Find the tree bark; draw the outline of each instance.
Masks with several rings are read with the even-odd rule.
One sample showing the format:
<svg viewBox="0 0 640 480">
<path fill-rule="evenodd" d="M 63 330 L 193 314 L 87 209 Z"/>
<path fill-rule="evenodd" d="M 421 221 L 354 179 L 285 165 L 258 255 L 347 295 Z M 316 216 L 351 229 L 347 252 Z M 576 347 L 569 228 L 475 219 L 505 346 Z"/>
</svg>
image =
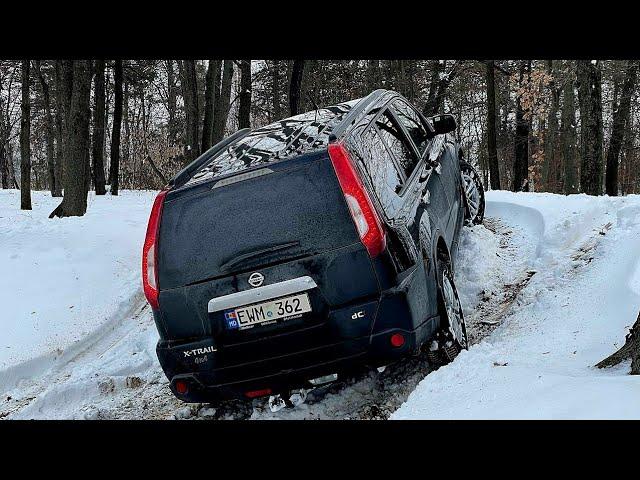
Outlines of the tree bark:
<svg viewBox="0 0 640 480">
<path fill-rule="evenodd" d="M 64 196 L 60 205 L 50 214 L 50 218 L 54 217 L 83 216 L 86 212 L 87 204 L 88 184 L 90 153 L 90 99 L 92 68 L 91 61 L 83 60 L 73 61 L 73 80 L 69 126 L 69 136 L 68 145 L 69 155 L 64 169 L 65 173 L 64 180 Z"/>
<path fill-rule="evenodd" d="M 200 137 L 199 132 L 200 114 L 198 102 L 198 92 L 196 72 L 196 64 L 195 60 L 181 60 L 180 65 L 181 85 L 184 103 L 185 115 L 185 144 L 186 148 L 185 159 L 185 164 L 188 164 L 199 156 L 200 146 Z"/>
<path fill-rule="evenodd" d="M 367 95 L 376 89 L 381 88 L 380 81 L 380 60 L 367 60 L 366 81 L 366 86 L 367 90 L 364 95 Z"/>
<path fill-rule="evenodd" d="M 206 77 L 205 92 L 205 101 L 201 151 L 204 152 L 212 146 L 214 119 L 214 110 L 215 100 L 220 94 L 220 70 L 221 62 L 218 60 L 209 60 Z"/>
<path fill-rule="evenodd" d="M 94 93 L 93 130 L 92 142 L 93 172 L 93 178 L 96 195 L 104 195 L 106 192 L 105 184 L 106 184 L 104 168 L 104 148 L 105 126 L 105 64 L 104 60 L 97 60 L 95 64 Z"/>
<path fill-rule="evenodd" d="M 548 72 L 551 77 L 550 83 L 548 87 L 551 95 L 551 102 L 547 117 L 547 130 L 544 139 L 544 158 L 542 172 L 542 186 L 545 191 L 555 192 L 557 189 L 557 171 L 558 171 L 556 159 L 558 128 L 558 121 L 557 116 L 559 108 L 561 89 L 558 85 L 556 77 L 556 68 L 553 60 L 548 60 Z"/>
<path fill-rule="evenodd" d="M 564 169 L 564 194 L 573 194 L 578 192 L 578 178 L 577 165 L 575 157 L 576 147 L 576 138 L 575 97 L 574 89 L 575 85 L 575 78 L 574 73 L 570 70 L 569 76 L 563 89 L 563 98 L 561 114 L 561 123 L 562 161 Z"/>
<path fill-rule="evenodd" d="M 514 157 L 514 170 L 512 191 L 529 191 L 530 187 L 528 178 L 529 158 L 528 160 L 529 139 L 528 141 L 530 127 L 529 120 L 525 118 L 525 112 L 522 105 L 521 96 L 516 96 L 516 115 L 515 119 L 516 123 Z M 530 74 L 531 65 L 531 61 L 520 61 L 519 76 L 519 86 L 523 83 L 525 74 Z"/>
<path fill-rule="evenodd" d="M 55 147 L 55 176 L 57 180 L 56 186 L 57 190 L 52 193 L 52 197 L 62 197 L 62 190 L 64 182 L 63 169 L 65 153 L 65 124 L 66 98 L 65 94 L 66 90 L 63 73 L 64 69 L 62 60 L 56 60 L 55 65 L 55 103 L 56 107 L 55 120 L 55 134 L 56 138 Z"/>
<path fill-rule="evenodd" d="M 631 359 L 631 369 L 630 374 L 635 375 L 640 375 L 640 312 L 636 321 L 630 330 L 626 337 L 625 344 L 617 351 L 597 364 L 596 367 L 601 368 L 605 368 L 614 366 L 625 360 Z"/>
<path fill-rule="evenodd" d="M 250 121 L 251 103 L 252 89 L 251 66 L 251 60 L 240 60 L 240 83 L 239 106 L 238 114 L 239 126 L 240 129 L 251 127 Z"/>
<path fill-rule="evenodd" d="M 113 120 L 110 152 L 111 156 L 110 161 L 110 172 L 109 176 L 111 186 L 110 190 L 112 195 L 118 195 L 119 185 L 120 154 L 121 130 L 123 107 L 123 60 L 116 60 L 114 67 L 114 105 Z"/>
<path fill-rule="evenodd" d="M 32 210 L 31 199 L 31 162 L 30 139 L 30 129 L 31 125 L 30 112 L 30 94 L 29 90 L 30 74 L 30 60 L 22 60 L 22 72 L 21 79 L 22 83 L 21 114 L 20 142 L 21 160 L 21 210 Z"/>
<path fill-rule="evenodd" d="M 301 91 L 305 62 L 305 60 L 294 60 L 293 65 L 289 90 L 290 116 L 294 116 L 301 112 L 299 112 L 301 96 Z"/>
<path fill-rule="evenodd" d="M 51 107 L 51 102 L 49 85 L 46 80 L 42 71 L 41 65 L 41 61 L 35 60 L 35 66 L 42 92 L 45 115 L 45 135 L 48 179 L 49 187 L 53 197 L 58 190 L 57 183 L 60 180 L 56 178 L 55 172 L 54 123 Z"/>
<path fill-rule="evenodd" d="M 487 138 L 488 160 L 490 175 L 490 181 L 491 189 L 496 190 L 500 190 L 500 178 L 497 151 L 496 128 L 496 111 L 495 88 L 495 64 L 494 60 L 489 60 L 486 65 L 487 102 Z"/>
<path fill-rule="evenodd" d="M 628 128 L 630 119 L 630 115 L 631 98 L 635 87 L 638 64 L 638 62 L 633 60 L 626 61 L 625 75 L 621 90 L 619 103 L 614 107 L 612 131 L 606 159 L 606 174 L 605 183 L 607 196 L 618 196 L 618 161 L 624 138 Z"/>
<path fill-rule="evenodd" d="M 281 113 L 281 108 L 279 70 L 280 63 L 279 60 L 274 60 L 272 67 L 272 106 L 273 114 L 271 120 L 272 122 L 280 119 Z"/>
<path fill-rule="evenodd" d="M 177 97 L 175 80 L 174 61 L 172 60 L 166 60 L 167 82 L 167 108 L 169 117 L 168 122 L 168 135 L 171 144 L 175 144 L 178 135 L 177 118 Z"/>
<path fill-rule="evenodd" d="M 592 195 L 602 195 L 603 154 L 603 128 L 601 82 L 601 69 L 598 62 L 593 63 L 588 60 L 578 60 L 577 65 L 577 78 L 580 109 L 581 129 L 581 158 L 580 187 L 582 192 Z"/>
<path fill-rule="evenodd" d="M 214 106 L 214 128 L 213 132 L 212 145 L 219 143 L 224 137 L 228 114 L 229 113 L 231 92 L 233 73 L 233 60 L 224 60 L 222 78 L 221 82 L 220 95 L 216 98 Z"/>
<path fill-rule="evenodd" d="M 448 74 L 446 72 L 446 61 L 434 60 L 434 64 L 432 72 L 428 97 L 423 112 L 425 116 L 433 116 L 444 112 L 445 100 L 447 95 L 447 91 L 451 83 L 457 76 L 460 72 L 462 63 L 459 60 L 455 61 Z"/>
</svg>

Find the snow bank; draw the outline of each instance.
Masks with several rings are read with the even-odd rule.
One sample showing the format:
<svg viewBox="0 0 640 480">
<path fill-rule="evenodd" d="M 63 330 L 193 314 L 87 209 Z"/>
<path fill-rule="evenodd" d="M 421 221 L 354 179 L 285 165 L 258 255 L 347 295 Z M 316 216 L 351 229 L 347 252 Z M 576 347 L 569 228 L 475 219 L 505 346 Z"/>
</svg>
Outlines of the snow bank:
<svg viewBox="0 0 640 480">
<path fill-rule="evenodd" d="M 60 219 L 48 219 L 48 214 L 61 202 L 46 192 L 32 192 L 33 211 L 20 211 L 19 190 L 0 190 L 0 303 L 3 307 L 0 316 L 0 392 L 10 388 L 22 379 L 30 378 L 57 361 L 69 358 L 114 325 L 115 321 L 132 317 L 130 312 L 143 302 L 140 277 L 140 254 L 149 213 L 156 192 L 123 191 L 119 197 L 90 195 L 86 216 Z"/>
<path fill-rule="evenodd" d="M 612 369 L 600 370 L 592 366 L 621 346 L 627 328 L 633 324 L 640 308 L 640 196 L 630 196 L 621 198 L 488 192 L 487 215 L 519 222 L 530 234 L 521 240 L 527 242 L 529 254 L 520 260 L 537 272 L 517 298 L 518 306 L 488 338 L 464 352 L 452 363 L 427 376 L 391 418 L 397 419 L 470 418 L 478 419 L 640 418 L 640 377 L 628 375 L 629 363 Z M 491 285 L 493 273 L 490 262 L 480 257 L 476 262 L 459 268 L 461 288 L 468 302 L 474 291 L 468 284 Z"/>
</svg>

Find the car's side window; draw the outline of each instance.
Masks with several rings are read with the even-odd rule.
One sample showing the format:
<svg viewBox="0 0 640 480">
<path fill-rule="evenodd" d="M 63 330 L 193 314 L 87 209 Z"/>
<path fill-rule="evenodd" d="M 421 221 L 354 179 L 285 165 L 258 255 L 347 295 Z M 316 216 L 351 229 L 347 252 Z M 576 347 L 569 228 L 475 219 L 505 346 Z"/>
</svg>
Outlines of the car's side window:
<svg viewBox="0 0 640 480">
<path fill-rule="evenodd" d="M 417 112 L 409 105 L 405 102 L 400 100 L 395 100 L 392 104 L 393 109 L 398 119 L 410 136 L 418 150 L 420 157 L 422 157 L 428 146 L 429 142 L 429 137 L 426 128 Z"/>
<path fill-rule="evenodd" d="M 382 139 L 403 171 L 406 178 L 410 177 L 414 169 L 418 162 L 418 159 L 413 148 L 403 132 L 396 124 L 387 109 L 378 119 L 375 123 Z"/>
<path fill-rule="evenodd" d="M 362 146 L 363 154 L 368 158 L 369 174 L 372 182 L 376 190 L 383 189 L 394 192 L 395 194 L 399 193 L 403 185 L 403 181 L 394 163 L 387 158 L 385 147 L 377 130 L 373 126 L 369 126 L 362 135 Z M 385 203 L 383 198 L 379 199 Z"/>
</svg>

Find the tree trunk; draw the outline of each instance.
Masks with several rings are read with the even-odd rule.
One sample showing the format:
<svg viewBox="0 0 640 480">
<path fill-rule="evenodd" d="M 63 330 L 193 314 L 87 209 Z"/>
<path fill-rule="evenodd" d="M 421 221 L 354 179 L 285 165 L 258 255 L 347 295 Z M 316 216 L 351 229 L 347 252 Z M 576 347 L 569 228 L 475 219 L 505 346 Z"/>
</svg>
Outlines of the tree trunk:
<svg viewBox="0 0 640 480">
<path fill-rule="evenodd" d="M 239 127 L 241 129 L 246 128 L 250 128 L 251 97 L 252 95 L 251 60 L 240 60 L 240 73 L 241 77 L 240 82 L 239 107 L 238 113 Z"/>
<path fill-rule="evenodd" d="M 212 146 L 214 119 L 214 109 L 215 101 L 220 93 L 220 67 L 221 62 L 218 60 L 209 60 L 206 76 L 204 117 L 203 124 L 201 152 L 204 152 Z"/>
<path fill-rule="evenodd" d="M 581 192 L 593 195 L 602 195 L 603 150 L 603 128 L 601 82 L 601 69 L 598 62 L 594 63 L 588 60 L 578 60 L 577 65 L 577 78 L 580 109 L 581 127 L 581 161 L 580 182 Z"/>
<path fill-rule="evenodd" d="M 280 97 L 279 70 L 280 61 L 274 59 L 272 69 L 272 105 L 273 115 L 271 119 L 272 122 L 280 119 L 281 113 Z"/>
<path fill-rule="evenodd" d="M 199 125 L 200 121 L 200 117 L 198 101 L 198 92 L 196 72 L 196 60 L 181 60 L 180 65 L 181 85 L 184 103 L 185 117 L 185 146 L 186 144 L 185 165 L 190 163 L 199 156 L 200 144 Z"/>
<path fill-rule="evenodd" d="M 423 112 L 425 116 L 433 116 L 444 112 L 445 100 L 449 86 L 459 73 L 462 64 L 459 60 L 455 61 L 448 74 L 446 71 L 446 61 L 434 60 L 434 66 L 433 66 L 428 97 Z"/>
<path fill-rule="evenodd" d="M 21 114 L 20 142 L 21 160 L 21 210 L 31 210 L 31 162 L 30 139 L 30 129 L 31 125 L 30 112 L 30 97 L 29 92 L 30 70 L 30 60 L 22 60 L 22 72 L 21 79 L 22 83 Z"/>
<path fill-rule="evenodd" d="M 530 127 L 529 120 L 525 118 L 525 112 L 523 108 L 520 95 L 516 96 L 516 115 L 515 119 L 516 123 L 514 157 L 514 170 L 512 191 L 529 191 L 530 187 L 528 178 L 529 158 L 528 160 L 529 139 L 528 141 Z M 520 61 L 519 76 L 519 85 L 523 85 L 524 75 L 530 73 L 531 61 Z"/>
<path fill-rule="evenodd" d="M 220 95 L 215 99 L 214 108 L 214 128 L 213 132 L 212 145 L 219 143 L 224 137 L 228 114 L 229 113 L 231 92 L 233 73 L 233 60 L 224 60 L 222 78 L 220 90 Z"/>
<path fill-rule="evenodd" d="M 557 165 L 556 158 L 558 127 L 558 121 L 557 116 L 559 108 L 560 96 L 561 90 L 556 79 L 556 72 L 555 65 L 553 60 L 548 60 L 548 72 L 551 77 L 549 88 L 551 95 L 551 103 L 547 117 L 547 130 L 544 139 L 544 158 L 542 172 L 542 186 L 545 191 L 555 192 L 557 188 L 556 180 L 557 176 Z"/>
<path fill-rule="evenodd" d="M 491 189 L 498 190 L 501 188 L 497 152 L 496 129 L 496 111 L 495 88 L 495 62 L 491 60 L 486 63 L 487 102 L 487 140 L 488 160 L 490 175 Z"/>
<path fill-rule="evenodd" d="M 105 184 L 104 159 L 105 117 L 105 64 L 104 60 L 97 60 L 95 64 L 94 93 L 94 99 L 92 149 L 93 165 L 93 178 L 96 195 L 104 195 L 106 192 Z"/>
<path fill-rule="evenodd" d="M 607 195 L 612 196 L 618 196 L 618 161 L 625 134 L 629 126 L 631 99 L 635 87 L 638 62 L 633 60 L 628 60 L 626 63 L 625 75 L 618 105 L 614 106 L 612 131 L 606 159 L 606 177 L 605 182 Z"/>
<path fill-rule="evenodd" d="M 57 187 L 56 185 L 59 179 L 56 179 L 55 172 L 54 137 L 54 122 L 51 107 L 50 89 L 41 68 L 41 61 L 35 60 L 35 66 L 42 92 L 45 115 L 45 133 L 46 151 L 47 163 L 48 181 L 52 196 L 56 196 Z"/>
<path fill-rule="evenodd" d="M 92 70 L 90 61 L 78 60 L 73 62 L 73 82 L 69 126 L 69 137 L 68 144 L 69 155 L 64 169 L 65 173 L 64 180 L 64 196 L 60 205 L 50 214 L 50 218 L 55 217 L 81 216 L 86 213 L 87 201 L 90 152 L 90 98 Z"/>
<path fill-rule="evenodd" d="M 376 89 L 381 88 L 380 81 L 380 60 L 367 60 L 366 80 L 366 84 L 367 90 L 365 93 L 366 96 Z"/>
<path fill-rule="evenodd" d="M 293 65 L 289 90 L 290 115 L 294 116 L 301 112 L 299 112 L 301 96 L 301 91 L 304 68 L 305 64 L 305 60 L 295 60 Z"/>
<path fill-rule="evenodd" d="M 111 186 L 110 190 L 112 195 L 118 195 L 119 185 L 120 154 L 121 130 L 123 107 L 123 60 L 116 60 L 114 67 L 114 105 L 113 120 L 110 152 L 111 156 L 110 161 L 110 172 L 109 176 Z"/>
<path fill-rule="evenodd" d="M 564 194 L 573 194 L 578 192 L 578 178 L 577 165 L 575 157 L 576 145 L 576 137 L 575 99 L 574 86 L 575 80 L 573 72 L 569 72 L 569 77 L 563 90 L 563 98 L 561 116 L 562 125 L 561 130 L 562 152 L 562 156 L 564 171 Z"/>
<path fill-rule="evenodd" d="M 625 360 L 631 359 L 631 369 L 630 374 L 635 375 L 640 375 L 640 312 L 636 321 L 627 334 L 625 344 L 617 351 L 597 364 L 596 367 L 601 368 L 605 368 L 614 366 Z"/>
<path fill-rule="evenodd" d="M 62 60 L 56 60 L 55 65 L 55 102 L 56 106 L 55 123 L 55 133 L 56 137 L 55 154 L 55 166 L 54 164 L 57 191 L 53 192 L 53 197 L 62 197 L 62 190 L 64 182 L 64 175 L 63 170 L 65 154 L 65 146 L 66 140 L 65 129 L 66 93 L 67 89 L 65 85 L 64 66 Z"/>
<path fill-rule="evenodd" d="M 168 122 L 168 135 L 171 144 L 175 144 L 178 135 L 177 118 L 177 97 L 175 81 L 174 62 L 173 60 L 166 60 L 167 82 L 167 108 L 169 117 Z"/>
</svg>

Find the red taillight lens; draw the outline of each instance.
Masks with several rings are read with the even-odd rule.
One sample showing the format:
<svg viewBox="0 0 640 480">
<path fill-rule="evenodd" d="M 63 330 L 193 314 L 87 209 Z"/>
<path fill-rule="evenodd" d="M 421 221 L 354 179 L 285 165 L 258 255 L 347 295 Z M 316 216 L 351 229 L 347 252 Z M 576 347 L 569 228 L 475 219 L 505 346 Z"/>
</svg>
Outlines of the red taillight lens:
<svg viewBox="0 0 640 480">
<path fill-rule="evenodd" d="M 342 143 L 333 143 L 328 146 L 328 152 L 353 219 L 361 239 L 369 254 L 373 258 L 380 254 L 386 246 L 386 238 L 382 223 L 353 165 L 348 151 Z"/>
<path fill-rule="evenodd" d="M 146 298 L 153 309 L 158 309 L 158 287 L 157 264 L 157 248 L 158 234 L 163 203 L 168 190 L 163 190 L 157 196 L 154 202 L 150 216 L 143 249 L 142 264 L 143 287 Z"/>
<path fill-rule="evenodd" d="M 266 388 L 268 389 L 265 389 L 250 391 L 245 392 L 245 396 L 249 398 L 255 398 L 263 396 L 269 395 L 273 392 L 270 388 Z"/>
<path fill-rule="evenodd" d="M 176 381 L 175 386 L 176 392 L 182 395 L 186 394 L 189 390 L 188 385 L 185 381 L 181 380 L 177 380 L 179 381 Z"/>
<path fill-rule="evenodd" d="M 392 346 L 397 348 L 403 346 L 405 342 L 405 338 L 402 334 L 398 333 L 394 333 L 390 338 L 390 342 Z"/>
</svg>

